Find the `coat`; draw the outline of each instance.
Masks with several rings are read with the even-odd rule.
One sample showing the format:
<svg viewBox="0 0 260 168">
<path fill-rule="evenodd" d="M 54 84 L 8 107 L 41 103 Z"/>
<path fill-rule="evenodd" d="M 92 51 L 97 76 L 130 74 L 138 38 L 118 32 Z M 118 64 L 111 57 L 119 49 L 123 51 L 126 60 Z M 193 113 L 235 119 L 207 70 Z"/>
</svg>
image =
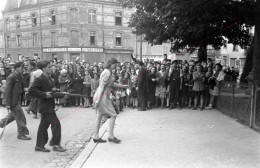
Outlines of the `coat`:
<svg viewBox="0 0 260 168">
<path fill-rule="evenodd" d="M 29 95 L 39 99 L 39 113 L 43 114 L 54 113 L 55 113 L 55 103 L 54 98 L 51 98 L 47 99 L 46 96 L 46 92 L 51 92 L 53 87 L 54 87 L 54 82 L 52 81 L 50 82 L 47 77 L 43 74 L 38 78 L 36 78 L 34 82 L 30 88 L 29 89 Z"/>
<path fill-rule="evenodd" d="M 14 107 L 19 103 L 17 102 L 21 102 L 21 98 L 24 92 L 22 76 L 17 73 L 18 72 L 14 72 L 8 76 L 6 83 L 5 93 L 6 99 L 6 106 Z"/>
<path fill-rule="evenodd" d="M 142 102 L 144 101 L 145 102 L 147 98 L 147 91 L 148 87 L 147 84 L 148 76 L 147 72 L 148 73 L 146 69 L 145 68 L 141 68 L 138 73 L 137 83 L 138 91 L 137 90 L 138 96 L 138 100 Z"/>
</svg>

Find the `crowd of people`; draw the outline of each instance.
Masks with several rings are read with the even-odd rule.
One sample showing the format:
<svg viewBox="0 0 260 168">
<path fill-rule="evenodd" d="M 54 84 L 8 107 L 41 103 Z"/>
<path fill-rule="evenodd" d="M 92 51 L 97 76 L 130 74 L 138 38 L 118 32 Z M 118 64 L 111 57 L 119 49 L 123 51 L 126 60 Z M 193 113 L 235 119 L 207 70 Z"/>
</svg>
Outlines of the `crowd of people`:
<svg viewBox="0 0 260 168">
<path fill-rule="evenodd" d="M 144 63 L 136 61 L 117 63 L 116 69 L 112 70 L 112 75 L 116 83 L 129 85 L 129 89 L 123 88 L 116 88 L 112 90 L 111 97 L 115 108 L 118 113 L 127 107 L 132 108 L 137 108 L 141 106 L 143 101 L 145 107 L 140 107 L 144 110 L 154 108 L 167 108 L 172 109 L 176 107 L 179 109 L 187 107 L 188 108 L 203 110 L 205 107 L 209 109 L 214 107 L 215 98 L 219 93 L 219 82 L 223 80 L 226 73 L 236 81 L 238 75 L 234 71 L 227 68 L 224 71 L 221 64 L 214 64 L 211 59 L 200 63 L 193 60 L 187 61 L 172 61 L 168 59 L 166 54 L 162 61 L 145 61 Z M 51 60 L 52 78 L 56 88 L 63 92 L 67 92 L 81 95 L 83 97 L 55 99 L 56 105 L 62 105 L 63 107 L 74 106 L 85 108 L 91 107 L 93 102 L 93 97 L 99 85 L 99 77 L 104 69 L 104 63 L 102 62 L 91 64 L 78 58 L 75 62 L 68 63 L 64 61 L 60 61 L 56 59 Z M 24 65 L 23 80 L 24 94 L 22 101 L 22 106 L 28 106 L 31 99 L 27 93 L 29 87 L 37 76 L 40 76 L 41 70 L 37 69 L 37 63 L 40 59 L 35 56 L 33 60 L 23 58 Z M 1 104 L 5 105 L 4 92 L 6 78 L 14 71 L 13 64 L 10 59 L 5 59 L 0 62 L 0 80 L 1 82 L 0 93 Z M 143 80 L 142 89 L 138 89 L 138 83 Z M 143 67 L 146 70 L 139 75 L 139 70 Z M 27 108 L 27 112 L 30 113 L 30 108 Z M 146 90 L 148 92 L 137 93 Z M 35 114 L 38 112 L 31 111 Z"/>
</svg>

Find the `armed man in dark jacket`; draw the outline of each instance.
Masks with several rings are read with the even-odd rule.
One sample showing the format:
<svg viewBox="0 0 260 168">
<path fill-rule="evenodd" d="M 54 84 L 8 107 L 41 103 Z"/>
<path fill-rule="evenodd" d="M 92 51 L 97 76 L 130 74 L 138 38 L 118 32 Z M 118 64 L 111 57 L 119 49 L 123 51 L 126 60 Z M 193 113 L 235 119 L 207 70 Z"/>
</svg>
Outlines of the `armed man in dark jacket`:
<svg viewBox="0 0 260 168">
<path fill-rule="evenodd" d="M 50 146 L 53 146 L 53 150 L 56 151 L 60 152 L 64 152 L 67 150 L 60 146 L 61 136 L 61 127 L 60 122 L 55 112 L 55 103 L 54 98 L 53 98 L 51 93 L 54 87 L 54 83 L 51 77 L 51 66 L 49 61 L 42 61 L 37 63 L 38 67 L 38 68 L 42 70 L 43 72 L 41 76 L 35 79 L 34 83 L 32 85 L 29 89 L 29 95 L 30 95 L 39 99 L 39 113 L 41 113 L 41 120 L 40 124 L 38 128 L 37 136 L 37 140 L 35 150 L 38 151 L 46 152 L 50 152 L 50 150 L 45 148 L 45 145 L 48 141 L 48 134 L 47 130 L 49 126 L 50 125 L 51 125 L 52 133 L 53 136 L 50 142 Z"/>
<path fill-rule="evenodd" d="M 18 134 L 17 138 L 23 140 L 31 140 L 31 138 L 25 135 L 29 135 L 29 131 L 27 128 L 26 124 L 26 119 L 23 111 L 21 107 L 21 96 L 23 95 L 24 91 L 22 76 L 24 68 L 24 63 L 22 62 L 17 62 L 14 66 L 15 70 L 7 79 L 6 87 L 5 92 L 6 98 L 6 108 L 10 111 L 11 111 L 5 118 L 0 121 L 0 127 L 2 128 L 4 127 L 13 121 L 16 120 L 18 129 Z"/>
</svg>

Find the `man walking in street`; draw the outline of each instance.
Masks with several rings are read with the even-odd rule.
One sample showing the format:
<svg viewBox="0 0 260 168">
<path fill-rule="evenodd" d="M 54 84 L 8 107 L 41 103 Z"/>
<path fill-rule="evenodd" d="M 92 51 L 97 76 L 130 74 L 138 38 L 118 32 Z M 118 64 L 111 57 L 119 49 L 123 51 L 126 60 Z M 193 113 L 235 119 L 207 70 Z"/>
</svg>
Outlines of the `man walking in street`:
<svg viewBox="0 0 260 168">
<path fill-rule="evenodd" d="M 29 89 L 29 95 L 30 95 L 39 99 L 39 113 L 41 113 L 41 120 L 40 124 L 38 128 L 37 136 L 37 140 L 36 144 L 35 151 L 50 152 L 50 150 L 45 148 L 45 145 L 48 141 L 48 132 L 47 132 L 49 125 L 51 125 L 52 133 L 53 136 L 51 141 L 50 142 L 50 146 L 53 146 L 53 150 L 56 151 L 60 152 L 64 152 L 67 150 L 60 146 L 61 136 L 61 127 L 60 122 L 56 114 L 55 109 L 55 103 L 54 98 L 53 98 L 51 93 L 53 89 L 54 85 L 54 83 L 52 79 L 51 78 L 51 72 L 52 74 L 51 66 L 49 61 L 40 61 L 37 65 L 39 69 L 43 71 L 42 75 L 38 78 L 36 78 L 34 82 L 30 88 Z"/>
<path fill-rule="evenodd" d="M 14 66 L 15 71 L 7 78 L 6 89 L 5 88 L 6 102 L 6 107 L 10 112 L 5 118 L 0 121 L 0 127 L 2 128 L 4 127 L 13 121 L 16 120 L 17 125 L 18 129 L 18 134 L 17 138 L 21 140 L 31 140 L 31 138 L 25 135 L 29 135 L 29 131 L 26 126 L 26 119 L 23 111 L 21 107 L 21 98 L 24 92 L 22 77 L 24 67 L 24 63 L 22 62 L 17 62 Z"/>
</svg>

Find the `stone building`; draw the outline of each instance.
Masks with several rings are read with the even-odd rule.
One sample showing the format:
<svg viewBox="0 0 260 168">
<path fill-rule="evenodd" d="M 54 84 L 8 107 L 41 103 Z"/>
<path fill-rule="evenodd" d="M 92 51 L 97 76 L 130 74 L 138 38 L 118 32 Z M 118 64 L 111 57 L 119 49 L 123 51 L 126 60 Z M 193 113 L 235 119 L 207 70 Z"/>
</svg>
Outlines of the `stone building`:
<svg viewBox="0 0 260 168">
<path fill-rule="evenodd" d="M 4 18 L 6 34 L 6 55 L 14 60 L 18 60 L 23 56 L 28 56 L 32 58 L 35 54 L 44 60 L 50 60 L 52 59 L 74 61 L 78 57 L 86 62 L 105 61 L 110 58 L 114 57 L 121 61 L 127 61 L 131 60 L 130 54 L 133 53 L 135 42 L 135 37 L 132 33 L 132 29 L 128 27 L 128 22 L 134 9 L 124 9 L 114 0 L 8 0 L 5 7 L 4 13 Z"/>
<path fill-rule="evenodd" d="M 5 56 L 5 48 L 4 33 L 4 21 L 2 17 L 2 14 L 0 14 L 0 58 L 4 58 Z"/>
</svg>

